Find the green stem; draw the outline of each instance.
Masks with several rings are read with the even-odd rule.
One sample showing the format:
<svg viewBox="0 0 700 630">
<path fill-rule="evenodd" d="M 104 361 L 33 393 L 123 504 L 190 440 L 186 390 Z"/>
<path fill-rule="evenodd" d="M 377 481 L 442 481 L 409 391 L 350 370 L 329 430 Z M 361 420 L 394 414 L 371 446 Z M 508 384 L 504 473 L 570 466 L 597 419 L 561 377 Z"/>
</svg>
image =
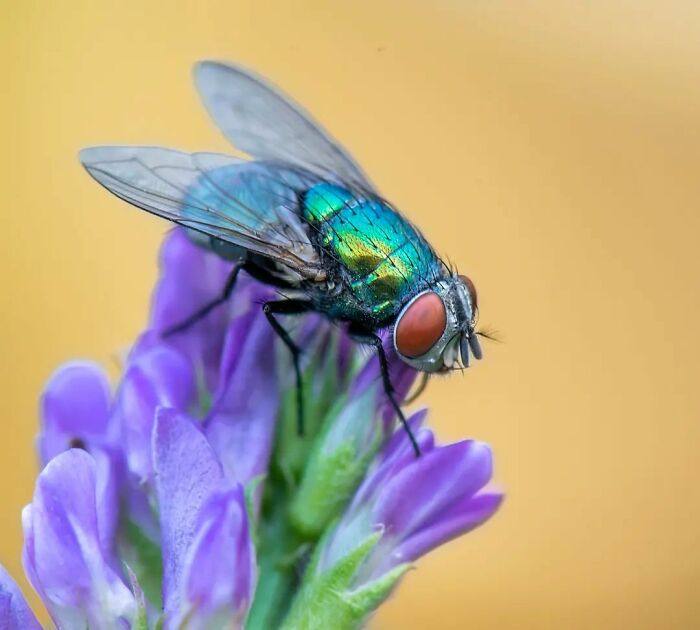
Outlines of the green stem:
<svg viewBox="0 0 700 630">
<path fill-rule="evenodd" d="M 259 577 L 254 598 L 246 624 L 246 630 L 266 630 L 277 627 L 288 608 L 297 585 L 297 573 L 295 560 L 304 544 L 287 525 L 287 521 L 285 517 L 286 503 L 278 487 L 276 491 L 272 492 L 267 503 L 272 503 L 270 514 L 266 514 L 261 524 L 260 539 L 258 551 L 259 565 Z M 275 485 L 279 485 L 279 481 Z"/>
</svg>

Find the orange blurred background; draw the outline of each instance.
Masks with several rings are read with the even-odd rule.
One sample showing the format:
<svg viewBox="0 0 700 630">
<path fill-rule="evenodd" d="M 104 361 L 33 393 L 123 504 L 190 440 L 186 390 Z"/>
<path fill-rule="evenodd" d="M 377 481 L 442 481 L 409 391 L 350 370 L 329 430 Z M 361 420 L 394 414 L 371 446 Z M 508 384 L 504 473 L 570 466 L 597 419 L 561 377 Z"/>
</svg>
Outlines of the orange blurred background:
<svg viewBox="0 0 700 630">
<path fill-rule="evenodd" d="M 0 167 L 2 193 L 0 347 L 0 441 L 0 560 L 17 577 L 22 576 L 20 508 L 30 500 L 36 467 L 32 441 L 37 429 L 37 398 L 51 370 L 69 357 L 93 357 L 109 365 L 144 325 L 159 243 L 168 226 L 117 201 L 89 179 L 76 162 L 81 146 L 104 142 L 159 144 L 194 150 L 228 151 L 227 144 L 208 121 L 190 84 L 190 65 L 201 57 L 234 60 L 255 68 L 301 101 L 351 150 L 381 188 L 480 289 L 481 323 L 498 330 L 505 343 L 487 345 L 485 359 L 464 376 L 434 382 L 424 396 L 434 425 L 445 441 L 468 435 L 491 442 L 496 456 L 496 476 L 509 495 L 503 509 L 489 525 L 425 558 L 371 624 L 373 628 L 687 628 L 700 626 L 700 473 L 697 456 L 700 440 L 698 237 L 700 233 L 700 6 L 694 2 L 511 0 L 507 2 L 320 1 L 136 2 L 10 2 L 3 0 L 0 45 L 3 82 Z"/>
</svg>

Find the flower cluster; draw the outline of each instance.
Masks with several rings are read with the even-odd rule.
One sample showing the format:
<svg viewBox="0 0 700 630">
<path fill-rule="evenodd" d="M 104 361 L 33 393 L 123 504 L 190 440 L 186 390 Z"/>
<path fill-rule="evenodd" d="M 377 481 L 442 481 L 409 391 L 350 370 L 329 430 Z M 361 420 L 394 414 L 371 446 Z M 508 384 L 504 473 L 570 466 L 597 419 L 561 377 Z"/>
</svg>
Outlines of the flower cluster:
<svg viewBox="0 0 700 630">
<path fill-rule="evenodd" d="M 163 247 L 161 276 L 154 295 L 150 325 L 128 354 L 121 380 L 113 392 L 104 370 L 91 362 L 72 362 L 60 367 L 47 384 L 41 402 L 41 431 L 37 441 L 41 467 L 31 504 L 23 511 L 25 572 L 57 627 L 66 629 L 149 628 L 179 629 L 357 628 L 388 595 L 413 561 L 433 548 L 481 524 L 495 512 L 503 497 L 487 487 L 492 473 L 490 448 L 472 440 L 438 446 L 421 410 L 409 419 L 424 455 L 416 459 L 406 434 L 394 428 L 394 416 L 381 387 L 377 359 L 363 359 L 343 331 L 313 314 L 299 320 L 293 332 L 304 352 L 305 433 L 297 434 L 291 362 L 263 315 L 259 304 L 272 295 L 269 288 L 242 277 L 232 300 L 180 335 L 162 337 L 161 332 L 219 293 L 230 268 L 226 262 L 192 245 L 183 231 L 174 231 Z M 11 577 L 0 567 L 0 627 L 15 630 L 40 627 Z M 415 376 L 387 347 L 398 397 L 405 397 Z"/>
</svg>

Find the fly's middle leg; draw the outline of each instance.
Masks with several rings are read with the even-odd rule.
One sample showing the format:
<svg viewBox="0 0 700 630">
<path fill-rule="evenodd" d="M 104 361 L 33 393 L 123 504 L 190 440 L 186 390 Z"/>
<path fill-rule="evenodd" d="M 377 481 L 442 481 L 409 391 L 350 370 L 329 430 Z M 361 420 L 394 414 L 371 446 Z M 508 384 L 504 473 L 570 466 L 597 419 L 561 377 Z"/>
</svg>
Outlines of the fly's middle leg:
<svg viewBox="0 0 700 630">
<path fill-rule="evenodd" d="M 263 306 L 263 311 L 273 329 L 290 351 L 296 376 L 297 428 L 299 435 L 304 435 L 304 405 L 300 359 L 301 351 L 289 334 L 278 321 L 275 315 L 289 315 L 305 313 L 311 309 L 311 304 L 304 300 L 289 299 L 266 302 Z"/>
</svg>

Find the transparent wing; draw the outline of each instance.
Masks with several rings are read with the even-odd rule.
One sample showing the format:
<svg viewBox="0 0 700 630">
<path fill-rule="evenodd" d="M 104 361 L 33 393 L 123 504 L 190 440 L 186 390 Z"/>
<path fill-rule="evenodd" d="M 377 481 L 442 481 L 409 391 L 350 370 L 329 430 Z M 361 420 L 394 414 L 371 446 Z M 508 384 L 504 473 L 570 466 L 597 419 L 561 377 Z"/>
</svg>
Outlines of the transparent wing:
<svg viewBox="0 0 700 630">
<path fill-rule="evenodd" d="M 374 187 L 362 170 L 346 150 L 335 141 L 304 109 L 267 82 L 246 69 L 218 62 L 204 61 L 194 67 L 194 79 L 203 103 L 217 126 L 234 146 L 259 160 L 269 160 L 292 164 L 328 179 L 340 179 L 345 183 L 365 191 L 374 192 Z"/>
<path fill-rule="evenodd" d="M 158 147 L 134 147 L 102 146 L 84 149 L 80 153 L 80 161 L 92 177 L 118 197 L 140 208 L 198 232 L 218 238 L 283 263 L 305 277 L 318 278 L 322 271 L 319 259 L 298 213 L 297 192 L 305 189 L 319 179 L 303 171 L 255 162 L 250 162 L 219 154 L 203 153 L 190 154 Z"/>
</svg>

